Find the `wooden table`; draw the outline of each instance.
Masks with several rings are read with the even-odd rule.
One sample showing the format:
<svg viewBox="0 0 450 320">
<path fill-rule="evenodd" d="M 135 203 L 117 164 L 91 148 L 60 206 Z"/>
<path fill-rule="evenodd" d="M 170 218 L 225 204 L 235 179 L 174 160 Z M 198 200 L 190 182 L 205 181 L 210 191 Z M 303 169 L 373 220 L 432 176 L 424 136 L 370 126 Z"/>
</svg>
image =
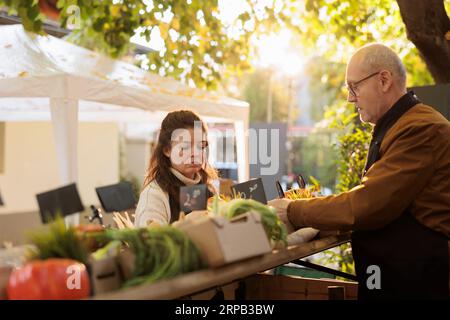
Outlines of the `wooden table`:
<svg viewBox="0 0 450 320">
<path fill-rule="evenodd" d="M 295 260 L 300 259 L 347 242 L 350 240 L 350 234 L 337 234 L 325 236 L 313 241 L 279 250 L 275 250 L 265 255 L 240 261 L 217 268 L 212 268 L 190 273 L 173 278 L 169 280 L 163 280 L 153 284 L 139 286 L 115 291 L 98 295 L 91 298 L 102 300 L 106 299 L 121 300 L 129 299 L 138 300 L 163 299 L 175 299 L 186 296 L 233 282 L 263 271 L 268 270 Z"/>
</svg>

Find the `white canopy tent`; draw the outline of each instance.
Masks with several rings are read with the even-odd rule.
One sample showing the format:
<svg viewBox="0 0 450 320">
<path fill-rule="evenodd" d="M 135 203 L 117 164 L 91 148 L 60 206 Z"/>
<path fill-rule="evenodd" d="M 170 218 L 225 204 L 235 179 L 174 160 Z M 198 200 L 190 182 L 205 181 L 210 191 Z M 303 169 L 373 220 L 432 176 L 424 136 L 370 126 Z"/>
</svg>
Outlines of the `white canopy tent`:
<svg viewBox="0 0 450 320">
<path fill-rule="evenodd" d="M 143 121 L 160 121 L 167 112 L 185 107 L 195 111 L 208 121 L 234 122 L 237 137 L 243 137 L 248 128 L 249 107 L 247 102 L 218 96 L 203 90 L 192 88 L 170 78 L 165 78 L 145 71 L 129 63 L 118 61 L 51 36 L 41 36 L 26 32 L 21 25 L 0 26 L 0 121 L 24 119 L 40 119 L 50 113 L 41 111 L 50 109 L 57 152 L 61 184 L 77 181 L 77 136 L 79 119 L 89 120 L 97 116 L 124 122 L 129 117 Z M 237 148 L 238 175 L 240 181 L 248 179 L 248 139 L 236 138 Z"/>
</svg>

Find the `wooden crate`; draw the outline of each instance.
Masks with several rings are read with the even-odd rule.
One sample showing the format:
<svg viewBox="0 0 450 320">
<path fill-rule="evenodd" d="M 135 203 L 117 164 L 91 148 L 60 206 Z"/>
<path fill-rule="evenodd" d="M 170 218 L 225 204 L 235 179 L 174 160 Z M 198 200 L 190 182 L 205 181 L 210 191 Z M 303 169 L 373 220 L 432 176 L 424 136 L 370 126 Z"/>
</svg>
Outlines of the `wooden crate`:
<svg viewBox="0 0 450 320">
<path fill-rule="evenodd" d="M 258 274 L 245 279 L 246 299 L 253 300 L 328 300 L 328 286 L 345 286 L 345 299 L 349 300 L 353 300 L 357 299 L 357 283 L 353 282 L 349 282 L 330 279 L 315 279 L 281 275 Z"/>
</svg>

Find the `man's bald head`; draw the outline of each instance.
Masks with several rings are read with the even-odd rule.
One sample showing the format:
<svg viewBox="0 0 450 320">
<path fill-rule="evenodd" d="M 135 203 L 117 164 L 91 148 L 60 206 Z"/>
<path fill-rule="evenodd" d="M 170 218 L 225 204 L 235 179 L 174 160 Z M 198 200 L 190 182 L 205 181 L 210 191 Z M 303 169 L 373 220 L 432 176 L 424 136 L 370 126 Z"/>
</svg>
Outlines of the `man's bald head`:
<svg viewBox="0 0 450 320">
<path fill-rule="evenodd" d="M 388 47 L 381 44 L 369 44 L 359 49 L 351 58 L 347 66 L 346 75 L 346 81 L 349 91 L 347 100 L 355 105 L 362 121 L 376 124 L 381 117 L 406 93 L 406 74 L 404 66 L 397 54 Z"/>
<path fill-rule="evenodd" d="M 383 70 L 387 70 L 391 72 L 397 86 L 401 89 L 406 88 L 406 73 L 404 65 L 396 53 L 388 47 L 382 44 L 377 43 L 373 43 L 364 46 L 357 50 L 353 56 L 350 59 L 349 63 L 356 62 L 362 70 L 363 70 L 368 74 Z"/>
</svg>

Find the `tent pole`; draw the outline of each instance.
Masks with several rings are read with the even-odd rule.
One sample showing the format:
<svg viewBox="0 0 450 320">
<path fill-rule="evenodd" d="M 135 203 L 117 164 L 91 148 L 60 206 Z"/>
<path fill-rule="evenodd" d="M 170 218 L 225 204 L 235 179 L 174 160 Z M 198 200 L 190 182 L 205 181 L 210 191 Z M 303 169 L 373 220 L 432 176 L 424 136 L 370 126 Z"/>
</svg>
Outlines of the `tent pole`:
<svg viewBox="0 0 450 320">
<path fill-rule="evenodd" d="M 249 130 L 248 109 L 244 111 L 245 115 L 241 121 L 235 121 L 234 125 L 235 125 L 236 148 L 237 154 L 238 174 L 238 178 L 239 182 L 243 182 L 249 180 L 249 150 L 248 145 L 249 135 L 248 128 Z"/>
<path fill-rule="evenodd" d="M 78 100 L 62 98 L 50 98 L 50 105 L 52 124 L 58 162 L 60 181 L 64 185 L 78 181 L 78 146 Z M 65 218 L 66 225 L 78 225 L 80 219 L 79 214 L 74 214 Z"/>
</svg>

